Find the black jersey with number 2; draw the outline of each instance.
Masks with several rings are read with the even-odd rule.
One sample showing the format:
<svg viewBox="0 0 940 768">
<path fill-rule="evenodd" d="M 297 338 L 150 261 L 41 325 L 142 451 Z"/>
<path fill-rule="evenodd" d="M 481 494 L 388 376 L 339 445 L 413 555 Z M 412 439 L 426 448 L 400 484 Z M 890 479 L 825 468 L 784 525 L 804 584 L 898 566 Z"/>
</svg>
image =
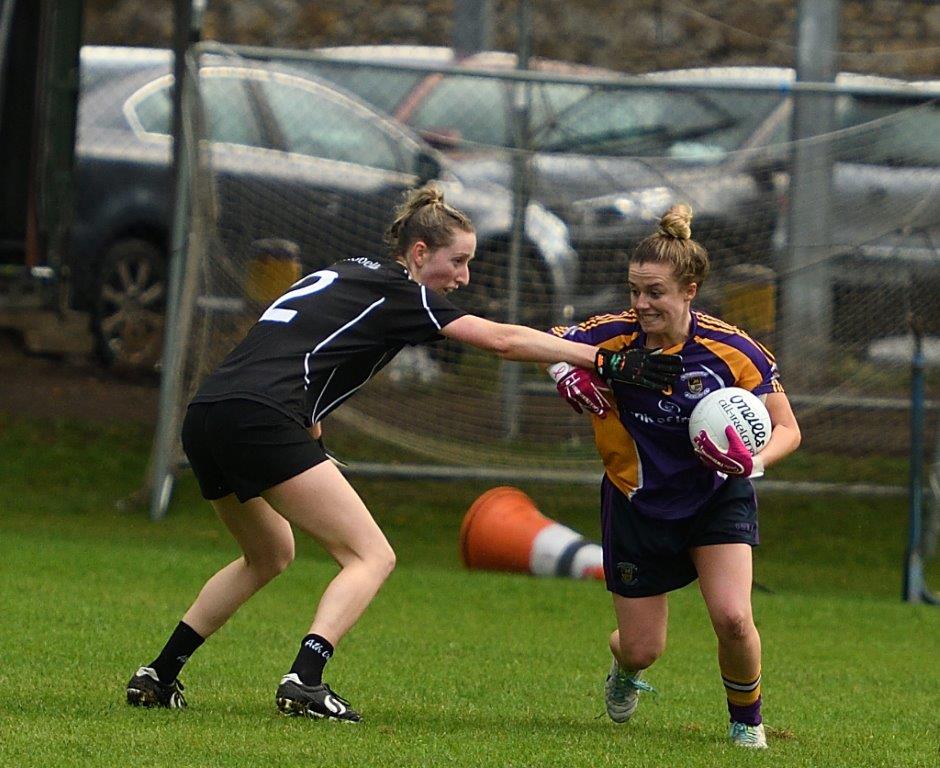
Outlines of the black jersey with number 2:
<svg viewBox="0 0 940 768">
<path fill-rule="evenodd" d="M 268 308 L 246 336 L 202 384 L 192 402 L 210 402 L 240 398 L 267 404 L 306 426 L 322 418 L 356 392 L 395 356 L 404 346 L 435 340 L 444 326 L 465 314 L 442 296 L 411 280 L 405 268 L 397 263 L 352 257 L 302 278 Z"/>
</svg>

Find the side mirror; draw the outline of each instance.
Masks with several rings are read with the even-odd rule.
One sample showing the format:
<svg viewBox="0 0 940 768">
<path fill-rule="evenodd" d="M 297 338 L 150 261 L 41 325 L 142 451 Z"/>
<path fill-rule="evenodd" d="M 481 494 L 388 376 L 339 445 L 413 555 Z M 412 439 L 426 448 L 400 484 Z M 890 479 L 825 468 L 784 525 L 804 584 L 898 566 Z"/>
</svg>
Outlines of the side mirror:
<svg viewBox="0 0 940 768">
<path fill-rule="evenodd" d="M 429 153 L 422 151 L 417 156 L 415 164 L 415 172 L 418 178 L 418 185 L 420 186 L 430 181 L 439 177 L 442 169 L 440 164 L 436 157 Z"/>
</svg>

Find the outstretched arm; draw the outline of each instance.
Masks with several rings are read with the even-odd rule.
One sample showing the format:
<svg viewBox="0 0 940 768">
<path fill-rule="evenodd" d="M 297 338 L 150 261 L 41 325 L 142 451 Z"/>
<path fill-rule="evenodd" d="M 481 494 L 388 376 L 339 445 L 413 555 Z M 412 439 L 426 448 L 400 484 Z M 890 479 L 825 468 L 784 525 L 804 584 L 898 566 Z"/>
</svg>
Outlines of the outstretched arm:
<svg viewBox="0 0 940 768">
<path fill-rule="evenodd" d="M 495 353 L 508 360 L 548 363 L 564 362 L 596 373 L 603 381 L 613 381 L 658 390 L 672 384 L 682 372 L 682 356 L 662 354 L 657 351 L 638 349 L 611 350 L 564 339 L 524 326 L 497 323 L 471 315 L 465 315 L 444 326 L 442 333 L 448 337 Z"/>
<path fill-rule="evenodd" d="M 507 360 L 538 362 L 547 364 L 563 361 L 582 368 L 594 370 L 595 346 L 562 339 L 547 333 L 524 326 L 493 322 L 473 315 L 465 315 L 448 324 L 440 331 L 444 336 L 492 352 Z"/>
</svg>

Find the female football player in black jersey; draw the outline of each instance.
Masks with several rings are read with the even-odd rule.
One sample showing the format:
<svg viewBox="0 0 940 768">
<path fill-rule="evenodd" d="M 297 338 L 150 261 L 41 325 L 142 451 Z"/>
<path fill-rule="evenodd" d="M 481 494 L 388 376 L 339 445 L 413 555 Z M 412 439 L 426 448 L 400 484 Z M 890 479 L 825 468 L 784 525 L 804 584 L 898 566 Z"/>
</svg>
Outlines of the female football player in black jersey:
<svg viewBox="0 0 940 768">
<path fill-rule="evenodd" d="M 445 295 L 467 284 L 477 240 L 470 219 L 446 203 L 437 187 L 429 186 L 410 193 L 387 232 L 393 260 L 378 261 L 362 257 L 342 260 L 297 282 L 264 312 L 245 338 L 203 383 L 187 410 L 182 430 L 183 446 L 203 493 L 241 547 L 243 555 L 211 576 L 154 661 L 138 669 L 126 687 L 129 704 L 178 708 L 186 706 L 178 674 L 192 653 L 254 593 L 286 568 L 295 555 L 291 523 L 317 540 L 341 567 L 324 591 L 292 667 L 277 686 L 276 703 L 283 714 L 357 722 L 361 715 L 322 681 L 322 672 L 340 640 L 359 618 L 395 565 L 395 553 L 362 501 L 326 455 L 318 439 L 319 421 L 364 385 L 404 347 L 445 337 L 488 350 L 506 359 L 550 363 L 560 360 L 595 371 L 604 379 L 666 386 L 681 370 L 681 358 L 635 350 L 627 354 L 569 341 L 527 327 L 497 323 L 462 312 Z"/>
</svg>

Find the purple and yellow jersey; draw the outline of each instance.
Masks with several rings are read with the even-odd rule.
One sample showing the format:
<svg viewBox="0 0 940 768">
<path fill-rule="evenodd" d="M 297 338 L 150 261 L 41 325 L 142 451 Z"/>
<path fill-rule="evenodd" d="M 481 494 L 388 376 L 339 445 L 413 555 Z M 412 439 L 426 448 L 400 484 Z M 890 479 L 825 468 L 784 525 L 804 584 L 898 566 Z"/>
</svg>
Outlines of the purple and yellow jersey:
<svg viewBox="0 0 940 768">
<path fill-rule="evenodd" d="M 678 381 L 670 388 L 658 392 L 614 382 L 611 389 L 620 419 L 592 417 L 596 445 L 610 481 L 629 498 L 637 510 L 651 517 L 662 519 L 677 519 L 694 515 L 718 486 L 724 481 L 724 477 L 704 467 L 694 454 L 688 432 L 690 414 L 697 402 L 710 392 L 727 386 L 738 386 L 760 395 L 783 391 L 773 355 L 741 330 L 715 317 L 693 310 L 691 330 L 686 342 L 662 351 L 682 355 L 683 371 Z M 614 350 L 625 347 L 644 347 L 645 337 L 633 309 L 619 314 L 596 316 L 576 326 L 552 328 L 552 334 L 568 339 Z"/>
</svg>

